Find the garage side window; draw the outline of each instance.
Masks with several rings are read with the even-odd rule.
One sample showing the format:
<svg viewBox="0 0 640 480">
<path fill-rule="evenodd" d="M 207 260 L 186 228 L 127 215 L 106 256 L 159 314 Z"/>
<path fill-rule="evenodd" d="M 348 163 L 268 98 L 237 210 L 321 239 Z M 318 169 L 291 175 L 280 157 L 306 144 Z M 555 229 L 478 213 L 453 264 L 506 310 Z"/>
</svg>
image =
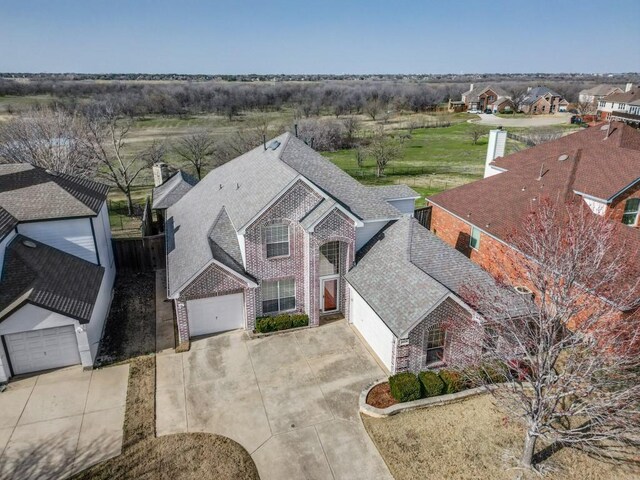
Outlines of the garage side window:
<svg viewBox="0 0 640 480">
<path fill-rule="evenodd" d="M 274 224 L 265 226 L 264 233 L 266 244 L 266 254 L 267 258 L 271 258 L 288 256 L 290 252 L 289 237 L 289 228 L 288 224 Z"/>
<path fill-rule="evenodd" d="M 268 282 L 262 282 L 261 286 L 262 302 L 262 309 L 263 313 L 276 313 L 285 311 L 294 310 L 296 306 L 295 295 L 295 283 L 294 279 L 283 280 Z"/>
</svg>

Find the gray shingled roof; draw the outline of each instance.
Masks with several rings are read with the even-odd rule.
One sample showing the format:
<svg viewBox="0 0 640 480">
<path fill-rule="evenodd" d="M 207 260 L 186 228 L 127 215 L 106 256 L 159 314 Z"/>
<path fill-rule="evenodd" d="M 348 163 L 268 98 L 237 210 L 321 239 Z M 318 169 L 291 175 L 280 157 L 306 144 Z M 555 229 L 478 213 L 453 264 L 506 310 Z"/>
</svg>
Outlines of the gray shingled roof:
<svg viewBox="0 0 640 480">
<path fill-rule="evenodd" d="M 315 224 L 325 216 L 332 210 L 337 207 L 337 203 L 332 200 L 323 199 L 320 203 L 303 218 L 300 223 L 305 230 L 307 230 Z"/>
<path fill-rule="evenodd" d="M 419 198 L 420 194 L 415 191 L 408 186 L 404 184 L 395 184 L 391 185 L 369 186 L 372 191 L 380 197 L 386 200 L 402 199 L 413 198 Z"/>
<path fill-rule="evenodd" d="M 302 176 L 358 217 L 364 220 L 399 218 L 401 213 L 381 198 L 288 132 L 267 143 L 268 149 L 260 146 L 213 170 L 171 207 L 167 211 L 167 262 L 169 295 L 174 295 L 203 268 L 215 259 L 220 261 L 213 252 L 210 238 L 223 206 L 228 220 L 224 220 L 225 236 L 229 240 L 232 227 L 235 233 L 243 228 L 269 204 L 291 186 L 295 179 Z M 238 257 L 236 253 L 226 251 L 226 247 L 236 249 L 230 242 L 214 242 L 232 258 Z"/>
<path fill-rule="evenodd" d="M 104 268 L 21 235 L 17 235 L 7 247 L 0 285 L 0 321 L 16 309 L 27 302 L 76 319 L 83 323 L 89 323 L 99 291 L 104 273 Z M 24 242 L 32 242 L 35 248 L 28 247 Z"/>
<path fill-rule="evenodd" d="M 533 88 L 528 92 L 524 98 L 521 103 L 524 104 L 532 104 L 541 97 L 545 95 L 549 94 L 553 96 L 557 96 L 562 97 L 560 94 L 554 91 L 547 87 L 540 86 Z"/>
<path fill-rule="evenodd" d="M 471 102 L 478 101 L 479 95 L 489 88 L 493 91 L 499 96 L 503 96 L 508 97 L 508 93 L 502 88 L 500 86 L 488 84 L 478 84 L 474 86 L 473 90 L 468 90 L 461 95 L 466 98 L 466 100 Z"/>
<path fill-rule="evenodd" d="M 17 219 L 14 218 L 10 213 L 0 206 L 0 241 L 6 237 L 15 227 L 18 223 Z"/>
<path fill-rule="evenodd" d="M 427 312 L 436 306 L 450 293 L 460 298 L 464 298 L 466 289 L 487 290 L 495 286 L 495 282 L 489 274 L 462 254 L 445 243 L 419 224 L 415 218 L 402 218 L 381 231 L 362 249 L 365 253 L 354 268 L 344 277 L 380 317 L 396 336 L 400 337 L 408 333 L 408 329 L 423 318 Z"/>
<path fill-rule="evenodd" d="M 19 221 L 45 220 L 47 219 L 92 216 L 97 215 L 106 199 L 109 187 L 105 185 L 94 181 L 65 174 L 55 174 L 29 164 L 0 164 L 0 205 Z"/>
<path fill-rule="evenodd" d="M 152 209 L 166 209 L 175 203 L 185 195 L 192 187 L 198 183 L 198 179 L 179 169 L 176 173 L 161 185 L 153 189 L 153 196 Z"/>
</svg>

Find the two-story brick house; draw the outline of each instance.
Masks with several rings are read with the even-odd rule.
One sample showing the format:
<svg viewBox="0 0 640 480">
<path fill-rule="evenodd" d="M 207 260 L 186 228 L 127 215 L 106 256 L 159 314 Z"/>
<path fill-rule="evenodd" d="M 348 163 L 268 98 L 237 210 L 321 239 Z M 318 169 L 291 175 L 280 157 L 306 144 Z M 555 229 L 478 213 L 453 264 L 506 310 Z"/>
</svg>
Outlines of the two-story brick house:
<svg viewBox="0 0 640 480">
<path fill-rule="evenodd" d="M 76 364 L 90 367 L 94 364 L 112 296 L 115 269 L 106 199 L 109 187 L 89 180 L 44 170 L 27 164 L 0 164 L 0 383 L 15 375 Z"/>
<path fill-rule="evenodd" d="M 595 214 L 604 216 L 619 225 L 618 234 L 624 237 L 632 253 L 640 244 L 640 132 L 622 123 L 614 122 L 612 124 L 590 128 L 526 150 L 504 157 L 505 130 L 491 130 L 484 179 L 434 195 L 428 199 L 432 207 L 431 230 L 440 238 L 463 253 L 495 276 L 508 275 L 514 285 L 523 278 L 519 265 L 509 263 L 510 236 L 516 234 L 524 218 L 541 198 L 580 199 Z"/>
<path fill-rule="evenodd" d="M 527 93 L 518 105 L 518 110 L 524 113 L 536 115 L 539 114 L 553 114 L 557 112 L 565 112 L 570 103 L 560 94 L 544 86 L 537 86 L 539 87 L 529 88 Z"/>
<path fill-rule="evenodd" d="M 434 237 L 412 218 L 416 192 L 403 185 L 372 187 L 362 185 L 293 135 L 287 133 L 213 170 L 166 211 L 168 297 L 174 299 L 180 343 L 187 346 L 191 337 L 235 329 L 254 330 L 256 318 L 286 312 L 307 313 L 310 326 L 318 326 L 324 315 L 344 314 L 357 329 L 389 370 L 418 369 L 419 360 L 433 359 L 445 349 L 445 337 L 437 333 L 438 322 L 448 313 L 471 315 L 472 311 L 457 294 L 455 284 L 444 278 L 436 279 L 416 265 L 421 260 L 408 256 L 391 268 L 393 258 L 383 259 L 396 248 L 408 249 L 418 235 Z M 434 238 L 433 248 L 444 249 L 457 260 L 448 263 L 475 272 L 478 281 L 490 281 L 490 277 L 461 254 Z M 409 290 L 416 293 L 409 315 L 403 300 Z M 379 301 L 381 292 L 388 296 L 386 302 Z"/>
<path fill-rule="evenodd" d="M 509 94 L 505 90 L 498 86 L 494 85 L 480 85 L 470 84 L 470 89 L 462 94 L 461 101 L 467 111 L 471 110 L 473 111 L 477 110 L 483 112 L 488 109 L 495 113 L 514 108 L 514 105 Z"/>
</svg>

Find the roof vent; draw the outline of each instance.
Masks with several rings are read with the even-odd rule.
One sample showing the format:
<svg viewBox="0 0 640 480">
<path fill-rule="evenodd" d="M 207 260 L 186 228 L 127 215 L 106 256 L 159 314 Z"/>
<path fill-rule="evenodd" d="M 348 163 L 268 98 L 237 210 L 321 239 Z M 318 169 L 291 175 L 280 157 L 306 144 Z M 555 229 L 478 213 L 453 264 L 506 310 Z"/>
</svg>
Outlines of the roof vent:
<svg viewBox="0 0 640 480">
<path fill-rule="evenodd" d="M 604 125 L 600 127 L 600 130 L 603 131 L 608 130 L 609 126 L 608 125 Z"/>
<path fill-rule="evenodd" d="M 36 248 L 37 244 L 30 240 L 23 240 L 22 243 L 25 247 L 32 248 Z"/>
<path fill-rule="evenodd" d="M 568 159 L 570 157 L 566 154 L 565 154 L 558 156 L 558 161 L 564 161 Z"/>
<path fill-rule="evenodd" d="M 272 150 L 276 150 L 281 144 L 279 141 L 275 140 L 270 143 L 268 148 L 269 148 Z"/>
</svg>

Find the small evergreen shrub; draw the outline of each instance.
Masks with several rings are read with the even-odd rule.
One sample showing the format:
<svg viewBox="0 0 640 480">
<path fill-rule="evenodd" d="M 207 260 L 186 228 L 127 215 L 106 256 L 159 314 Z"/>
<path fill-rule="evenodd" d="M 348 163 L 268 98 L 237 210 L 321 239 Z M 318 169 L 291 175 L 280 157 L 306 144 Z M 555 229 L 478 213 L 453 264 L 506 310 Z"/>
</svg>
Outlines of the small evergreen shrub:
<svg viewBox="0 0 640 480">
<path fill-rule="evenodd" d="M 420 372 L 418 376 L 422 387 L 422 393 L 423 397 L 430 397 L 437 396 L 442 394 L 445 388 L 445 384 L 441 378 L 435 372 L 429 371 L 423 371 L 425 372 Z"/>
<path fill-rule="evenodd" d="M 481 366 L 481 370 L 483 375 L 486 382 L 492 384 L 497 383 L 501 383 L 506 381 L 508 377 L 508 370 L 506 366 L 500 362 L 489 362 L 485 363 Z"/>
<path fill-rule="evenodd" d="M 415 374 L 408 372 L 403 372 L 389 377 L 389 383 L 391 395 L 399 402 L 407 402 L 417 400 L 421 398 L 421 388 L 419 380 Z"/>
<path fill-rule="evenodd" d="M 444 393 L 447 394 L 455 393 L 461 391 L 465 389 L 464 380 L 462 376 L 459 372 L 451 370 L 443 370 L 445 369 L 439 371 L 439 376 L 442 381 L 444 385 Z"/>
<path fill-rule="evenodd" d="M 255 330 L 259 333 L 265 333 L 307 326 L 309 323 L 309 317 L 305 314 L 280 314 L 280 315 L 264 317 L 260 317 L 256 319 L 256 325 Z"/>
</svg>

